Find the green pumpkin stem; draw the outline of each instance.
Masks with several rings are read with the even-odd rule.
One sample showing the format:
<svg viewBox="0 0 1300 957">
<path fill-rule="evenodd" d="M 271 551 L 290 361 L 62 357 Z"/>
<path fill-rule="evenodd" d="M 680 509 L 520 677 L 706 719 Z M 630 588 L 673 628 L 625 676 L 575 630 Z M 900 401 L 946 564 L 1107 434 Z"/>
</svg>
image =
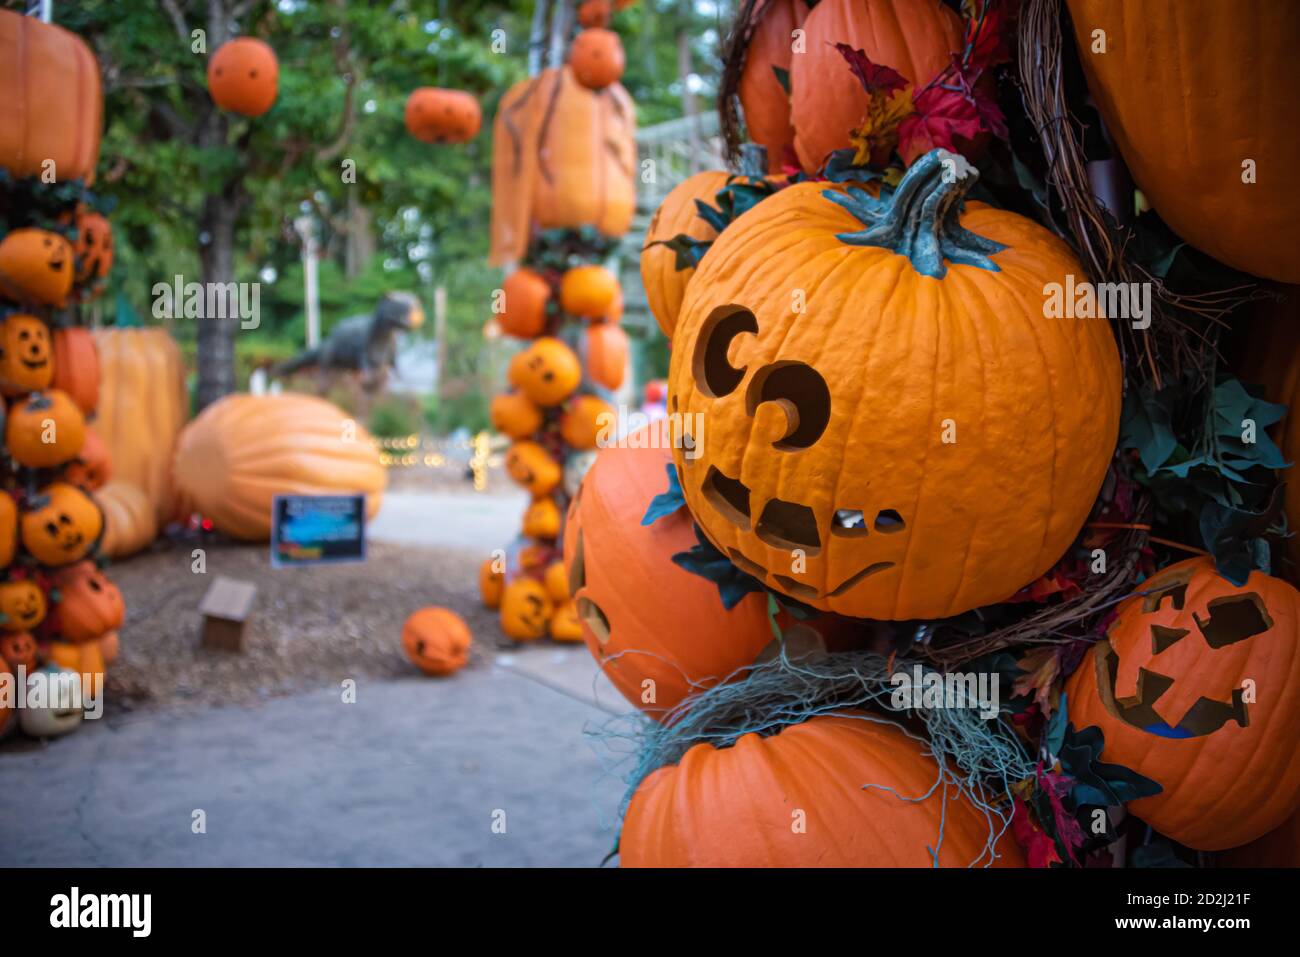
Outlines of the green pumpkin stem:
<svg viewBox="0 0 1300 957">
<path fill-rule="evenodd" d="M 979 173 L 965 158 L 942 149 L 935 149 L 916 160 L 893 191 L 877 200 L 860 188 L 850 187 L 846 193 L 835 190 L 824 191 L 823 196 L 843 207 L 866 227 L 863 231 L 836 234 L 846 244 L 886 248 L 908 258 L 918 273 L 935 278 L 943 278 L 948 270 L 945 261 L 996 271 L 1001 270 L 988 256 L 1007 248 L 1001 244 L 968 231 L 959 224 L 959 217 L 968 191 L 978 179 Z"/>
</svg>

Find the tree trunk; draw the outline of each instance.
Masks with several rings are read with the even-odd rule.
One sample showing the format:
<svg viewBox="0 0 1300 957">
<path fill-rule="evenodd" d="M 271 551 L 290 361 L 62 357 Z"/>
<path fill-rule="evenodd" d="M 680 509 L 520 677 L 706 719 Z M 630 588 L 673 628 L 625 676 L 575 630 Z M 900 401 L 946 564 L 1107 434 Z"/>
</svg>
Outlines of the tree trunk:
<svg viewBox="0 0 1300 957">
<path fill-rule="evenodd" d="M 235 333 L 239 326 L 239 317 L 221 319 L 206 317 L 198 320 L 197 349 L 198 370 L 197 405 L 199 410 L 236 389 L 234 347 Z M 200 229 L 208 241 L 199 248 L 203 283 L 230 283 L 235 281 L 234 259 L 235 231 L 238 203 L 236 197 L 208 196 L 204 202 Z"/>
<path fill-rule="evenodd" d="M 345 274 L 348 279 L 353 279 L 360 275 L 377 249 L 372 216 L 369 210 L 357 197 L 356 190 L 350 190 L 348 194 L 347 209 L 347 230 L 345 237 L 344 258 Z"/>
</svg>

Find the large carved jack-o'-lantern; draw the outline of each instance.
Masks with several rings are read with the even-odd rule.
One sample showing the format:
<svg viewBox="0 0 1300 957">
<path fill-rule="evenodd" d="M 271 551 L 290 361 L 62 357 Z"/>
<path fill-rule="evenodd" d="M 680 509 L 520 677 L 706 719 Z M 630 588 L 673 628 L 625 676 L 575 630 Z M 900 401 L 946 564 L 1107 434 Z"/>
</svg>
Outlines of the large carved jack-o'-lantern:
<svg viewBox="0 0 1300 957">
<path fill-rule="evenodd" d="M 1051 567 L 1067 549 L 1090 511 L 1112 455 L 1118 430 L 1121 370 L 1116 344 L 1104 319 L 1045 319 L 1043 287 L 1084 271 L 1064 243 L 1022 216 L 973 203 L 963 211 L 963 196 L 978 175 L 964 159 L 937 149 L 916 162 L 890 197 L 878 201 L 859 188 L 842 192 L 811 182 L 786 188 L 741 216 L 719 237 L 688 286 L 675 333 L 670 376 L 670 411 L 703 423 L 699 452 L 679 447 L 674 454 L 687 504 L 711 540 L 743 570 L 805 603 L 850 616 L 889 619 L 944 617 L 1006 598 Z"/>
<path fill-rule="evenodd" d="M 1218 575 L 1210 558 L 1198 558 L 1165 568 L 1122 604 L 1107 637 L 1092 648 L 1067 685 L 1070 719 L 1075 728 L 1098 726 L 1105 735 L 1101 761 L 1125 766 L 1161 784 L 1161 793 L 1129 803 L 1129 810 L 1161 832 L 1190 847 L 1213 851 L 1249 842 L 1277 826 L 1300 806 L 1300 695 L 1300 593 L 1284 581 L 1255 571 L 1240 589 Z"/>
</svg>

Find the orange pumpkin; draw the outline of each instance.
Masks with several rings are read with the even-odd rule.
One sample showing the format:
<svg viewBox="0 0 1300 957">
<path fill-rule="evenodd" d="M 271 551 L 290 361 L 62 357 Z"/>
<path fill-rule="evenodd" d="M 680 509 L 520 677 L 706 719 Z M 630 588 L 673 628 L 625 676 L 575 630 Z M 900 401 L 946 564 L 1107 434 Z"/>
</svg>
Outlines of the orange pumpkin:
<svg viewBox="0 0 1300 957">
<path fill-rule="evenodd" d="M 1094 645 L 1066 686 L 1071 723 L 1078 729 L 1096 725 L 1104 733 L 1103 761 L 1128 767 L 1162 786 L 1161 793 L 1128 803 L 1129 811 L 1174 840 L 1200 850 L 1216 850 L 1253 841 L 1279 825 L 1300 806 L 1300 755 L 1295 746 L 1300 727 L 1300 592 L 1284 581 L 1255 571 L 1240 589 L 1218 575 L 1210 558 L 1203 556 L 1168 567 L 1142 584 L 1120 607 L 1106 639 Z"/>
<path fill-rule="evenodd" d="M 0 293 L 17 302 L 57 307 L 64 306 L 70 293 L 74 276 L 74 257 L 72 245 L 61 234 L 34 228 L 21 228 L 9 232 L 0 242 Z"/>
<path fill-rule="evenodd" d="M 75 227 L 77 231 L 77 238 L 74 245 L 76 282 L 83 284 L 107 277 L 112 265 L 114 252 L 111 224 L 103 215 L 79 206 L 75 218 Z"/>
<path fill-rule="evenodd" d="M 250 117 L 257 117 L 266 113 L 275 102 L 278 92 L 278 61 L 272 48 L 261 40 L 250 37 L 237 37 L 221 45 L 212 56 L 208 64 L 207 77 L 210 95 L 219 108 Z"/>
<path fill-rule="evenodd" d="M 125 606 L 120 590 L 101 572 L 93 561 L 85 560 L 60 569 L 54 576 L 54 583 L 58 590 L 57 619 L 57 637 L 69 642 L 82 643 L 96 641 L 122 627 L 125 615 Z"/>
<path fill-rule="evenodd" d="M 607 402 L 593 395 L 581 395 L 570 400 L 560 421 L 561 436 L 570 447 L 577 449 L 592 449 L 596 447 L 602 436 L 613 436 L 615 427 L 614 410 Z"/>
<path fill-rule="evenodd" d="M 536 539 L 555 539 L 559 534 L 562 521 L 562 515 L 554 500 L 550 498 L 543 498 L 533 501 L 526 509 L 522 525 L 522 531 L 525 536 Z"/>
<path fill-rule="evenodd" d="M 628 338 L 621 326 L 605 323 L 589 326 L 585 333 L 585 355 L 587 372 L 593 382 L 607 389 L 616 390 L 621 386 L 625 378 L 629 359 L 629 347 Z"/>
<path fill-rule="evenodd" d="M 83 680 L 83 689 L 90 690 L 84 683 L 86 680 L 102 682 L 106 664 L 100 643 L 96 641 L 79 644 L 54 640 L 44 643 L 43 650 L 48 663 L 63 669 L 80 673 Z"/>
<path fill-rule="evenodd" d="M 548 624 L 554 613 L 554 605 L 542 583 L 530 577 L 522 577 L 505 585 L 500 608 L 500 620 L 502 628 L 506 635 L 516 641 L 531 641 L 543 637 L 547 632 Z"/>
<path fill-rule="evenodd" d="M 1289 115 L 1292 90 L 1300 86 L 1300 59 L 1294 55 L 1294 40 L 1300 36 L 1300 5 L 1254 0 L 1225 4 L 1212 0 L 1149 0 L 1136 4 L 1115 0 L 1068 0 L 1080 56 L 1094 100 L 1135 180 L 1149 203 L 1172 230 L 1195 247 L 1238 269 L 1285 282 L 1300 283 L 1300 253 L 1293 238 L 1294 223 L 1300 218 L 1300 192 L 1293 187 L 1290 172 L 1300 160 L 1300 128 Z M 1105 52 L 1095 52 L 1098 30 L 1104 31 Z"/>
<path fill-rule="evenodd" d="M 98 402 L 100 383 L 100 367 L 98 353 L 93 334 L 88 329 L 81 327 L 55 329 L 52 336 L 53 378 L 49 385 L 68 394 L 84 414 L 88 416 L 94 413 Z"/>
<path fill-rule="evenodd" d="M 95 546 L 103 529 L 103 516 L 95 502 L 83 491 L 65 482 L 55 482 L 43 487 L 20 516 L 20 539 L 24 548 L 40 563 L 49 566 L 61 566 L 80 560 Z"/>
<path fill-rule="evenodd" d="M 802 24 L 809 12 L 803 0 L 761 0 L 755 9 L 755 25 L 745 51 L 744 66 L 737 91 L 744 111 L 745 126 L 750 140 L 765 147 L 770 173 L 780 173 L 788 153 L 793 149 L 794 131 L 791 122 L 790 97 L 774 72 L 779 69 L 789 75 L 793 61 L 794 33 Z"/>
<path fill-rule="evenodd" d="M 676 252 L 661 244 L 681 234 L 698 241 L 713 240 L 718 233 L 698 212 L 697 201 L 713 206 L 717 192 L 727 185 L 729 176 L 725 171 L 711 171 L 698 173 L 679 184 L 668 194 L 653 215 L 640 256 L 640 270 L 648 306 L 665 336 L 671 339 L 687 284 L 696 271 L 694 266 L 679 264 Z"/>
<path fill-rule="evenodd" d="M 579 4 L 576 12 L 578 24 L 585 29 L 607 27 L 612 15 L 611 0 L 583 0 Z"/>
<path fill-rule="evenodd" d="M 100 145 L 103 101 L 99 66 L 89 46 L 73 32 L 12 10 L 0 10 L 0 107 L 0 165 L 16 177 L 38 176 L 50 171 L 59 183 L 81 178 L 93 186 Z"/>
<path fill-rule="evenodd" d="M 8 492 L 0 490 L 0 570 L 8 567 L 14 559 L 17 547 L 18 537 L 18 510 L 13 498 Z"/>
<path fill-rule="evenodd" d="M 582 626 L 574 602 L 567 599 L 558 603 L 548 626 L 550 636 L 553 640 L 563 642 L 580 642 L 584 641 Z"/>
<path fill-rule="evenodd" d="M 884 619 L 940 618 L 1004 599 L 1051 567 L 1068 548 L 1091 510 L 1114 450 L 1119 425 L 1121 366 L 1106 319 L 1045 319 L 1043 289 L 1084 269 L 1066 245 L 1034 222 L 1012 213 L 961 202 L 977 173 L 964 158 L 937 149 L 915 163 L 885 203 L 806 182 L 787 187 L 743 215 L 717 239 L 686 291 L 671 360 L 669 406 L 690 427 L 700 414 L 708 424 L 693 455 L 674 450 L 687 504 L 709 538 L 743 570 L 807 604 L 848 616 Z M 792 309 L 791 289 L 803 291 L 807 301 Z"/>
<path fill-rule="evenodd" d="M 444 676 L 454 673 L 467 663 L 472 642 L 470 630 L 462 618 L 447 608 L 439 607 L 425 607 L 409 616 L 402 629 L 402 644 L 410 660 L 425 673 L 434 676 Z"/>
<path fill-rule="evenodd" d="M 129 482 L 115 479 L 94 491 L 93 496 L 104 516 L 104 530 L 100 543 L 101 552 L 112 559 L 134 554 L 145 548 L 157 537 L 158 529 L 154 506 L 147 495 L 140 487 Z"/>
<path fill-rule="evenodd" d="M 177 443 L 174 468 L 177 485 L 185 499 L 221 531 L 236 538 L 259 541 L 270 537 L 273 500 L 277 494 L 334 494 L 365 493 L 367 518 L 377 514 L 388 479 L 375 443 L 363 427 L 342 410 L 315 396 L 288 393 L 279 395 L 232 394 L 211 405 L 182 431 Z"/>
<path fill-rule="evenodd" d="M 1300 866 L 1300 810 L 1278 828 L 1253 842 L 1221 852 L 1217 859 L 1220 867 L 1248 868 L 1279 867 L 1295 868 Z"/>
<path fill-rule="evenodd" d="M 990 863 L 986 845 L 1000 827 L 963 794 L 938 786 L 939 767 L 923 745 L 892 724 L 862 716 L 818 716 L 768 737 L 747 732 L 728 748 L 696 743 L 677 764 L 659 768 L 639 785 L 628 806 L 619 843 L 622 867 L 966 867 Z M 1013 840 L 1000 840 L 993 866 L 1024 867 L 1023 856 Z"/>
<path fill-rule="evenodd" d="M 616 275 L 604 266 L 590 264 L 571 268 L 565 272 L 561 280 L 560 293 L 561 308 L 568 314 L 591 320 L 603 319 L 609 316 L 620 296 L 620 285 Z"/>
<path fill-rule="evenodd" d="M 9 667 L 15 670 L 22 665 L 29 673 L 38 666 L 37 643 L 31 634 L 26 631 L 16 630 L 6 630 L 5 634 L 0 634 L 0 656 Z M 10 628 L 4 619 L 0 619 L 0 628 Z M 6 584 L 0 584 L 0 595 L 8 595 L 4 591 Z"/>
<path fill-rule="evenodd" d="M 15 395 L 47 388 L 51 383 L 54 373 L 54 364 L 49 332 L 44 322 L 32 315 L 15 313 L 5 318 L 0 325 L 0 390 L 6 395 Z"/>
<path fill-rule="evenodd" d="M 568 601 L 571 597 L 568 588 L 568 573 L 564 561 L 556 561 L 548 565 L 544 575 L 543 582 L 549 595 L 555 604 L 559 606 Z"/>
<path fill-rule="evenodd" d="M 578 358 L 564 342 L 555 337 L 540 337 L 512 359 L 508 368 L 508 380 L 533 402 L 541 406 L 555 406 L 567 399 L 579 385 L 582 373 Z"/>
<path fill-rule="evenodd" d="M 667 488 L 667 468 L 671 463 L 670 434 L 663 420 L 630 435 L 624 446 L 601 449 L 571 506 L 563 544 L 569 591 L 573 595 L 587 645 L 609 679 L 628 700 L 658 719 L 693 690 L 714 684 L 752 661 L 772 639 L 764 598 L 757 594 L 746 595 L 730 612 L 723 607 L 717 585 L 674 564 L 671 557 L 696 545 L 691 517 L 684 508 L 647 526 L 640 524 L 652 498 Z"/>
<path fill-rule="evenodd" d="M 0 631 L 12 633 L 26 633 L 34 629 L 42 623 L 47 613 L 47 602 L 42 589 L 28 578 L 9 581 L 0 581 Z M 0 648 L 0 653 L 13 665 L 24 663 L 29 652 L 34 655 L 34 645 L 29 649 L 23 638 L 13 638 L 6 636 Z M 25 641 L 33 641 L 28 633 Z"/>
<path fill-rule="evenodd" d="M 524 395 L 518 392 L 495 395 L 490 404 L 490 421 L 496 430 L 513 439 L 522 439 L 534 434 L 541 428 L 543 419 L 541 410 Z"/>
<path fill-rule="evenodd" d="M 949 65 L 950 54 L 962 51 L 964 28 L 961 18 L 940 0 L 820 0 L 803 21 L 805 52 L 791 58 L 791 116 L 795 132 L 794 147 L 805 172 L 819 171 L 830 152 L 851 146 L 850 134 L 860 126 L 868 109 L 869 97 L 834 45 L 841 42 L 864 51 L 873 63 L 891 67 L 916 86 L 923 85 Z"/>
<path fill-rule="evenodd" d="M 505 468 L 508 476 L 536 497 L 547 495 L 554 490 L 562 478 L 562 468 L 539 443 L 525 440 L 513 443 L 507 453 L 505 459 Z"/>
<path fill-rule="evenodd" d="M 481 110 L 477 99 L 470 93 L 458 90 L 424 87 L 414 90 L 408 97 L 405 108 L 405 126 L 412 136 L 425 143 L 464 143 L 477 136 L 481 127 Z"/>
<path fill-rule="evenodd" d="M 481 598 L 485 607 L 489 609 L 495 609 L 499 608 L 504 586 L 504 573 L 498 569 L 497 559 L 489 558 L 482 563 L 479 570 L 479 585 Z"/>
<path fill-rule="evenodd" d="M 86 424 L 85 429 L 85 439 L 80 451 L 74 459 L 68 464 L 63 476 L 65 480 L 87 491 L 93 491 L 103 487 L 110 479 L 112 471 L 107 448 L 92 425 Z"/>
<path fill-rule="evenodd" d="M 618 34 L 610 30 L 598 27 L 582 30 L 574 40 L 570 48 L 569 65 L 577 81 L 589 89 L 599 91 L 619 81 L 625 71 L 625 53 Z"/>
<path fill-rule="evenodd" d="M 502 284 L 503 308 L 496 318 L 502 331 L 517 338 L 530 339 L 537 337 L 545 330 L 547 319 L 546 308 L 552 294 L 550 284 L 539 274 L 531 269 L 521 268 L 510 273 Z"/>
<path fill-rule="evenodd" d="M 56 389 L 35 393 L 15 404 L 10 411 L 5 424 L 5 440 L 10 455 L 17 464 L 32 468 L 51 468 L 72 461 L 81 452 L 86 436 L 86 426 L 83 414 L 67 394 Z"/>
</svg>

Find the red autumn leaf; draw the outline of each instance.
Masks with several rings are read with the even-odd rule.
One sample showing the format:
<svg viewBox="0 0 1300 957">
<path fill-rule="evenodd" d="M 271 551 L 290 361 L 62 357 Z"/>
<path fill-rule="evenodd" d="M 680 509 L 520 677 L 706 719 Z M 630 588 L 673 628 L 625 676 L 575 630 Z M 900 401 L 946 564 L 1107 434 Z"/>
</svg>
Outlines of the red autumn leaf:
<svg viewBox="0 0 1300 957">
<path fill-rule="evenodd" d="M 1011 16 L 1004 0 L 973 0 L 966 26 L 965 45 L 971 51 L 966 60 L 968 68 L 976 70 L 1006 62 L 1011 59 L 1009 38 L 1011 31 Z"/>
<path fill-rule="evenodd" d="M 1027 805 L 1021 799 L 1015 799 L 1012 821 L 1013 836 L 1025 852 L 1028 866 L 1032 868 L 1046 868 L 1053 864 L 1061 863 L 1054 840 L 1033 821 Z"/>
<path fill-rule="evenodd" d="M 834 44 L 837 50 L 848 64 L 852 72 L 862 84 L 865 91 L 870 94 L 879 91 L 893 93 L 906 87 L 909 83 L 903 76 L 890 67 L 873 63 L 863 50 L 854 48 L 841 42 Z"/>
<path fill-rule="evenodd" d="M 946 89 L 936 83 L 918 94 L 915 99 L 916 112 L 903 121 L 899 129 L 899 150 L 908 165 L 918 157 L 936 148 L 958 151 L 955 138 L 973 139 L 982 129 L 980 116 L 973 103 L 959 91 Z"/>
<path fill-rule="evenodd" d="M 1058 838 L 1065 846 L 1072 862 L 1078 863 L 1074 851 L 1085 843 L 1085 835 L 1076 818 L 1064 807 L 1063 800 L 1069 793 L 1074 780 L 1059 771 L 1039 774 L 1039 781 L 1048 797 L 1053 813 Z"/>
</svg>

